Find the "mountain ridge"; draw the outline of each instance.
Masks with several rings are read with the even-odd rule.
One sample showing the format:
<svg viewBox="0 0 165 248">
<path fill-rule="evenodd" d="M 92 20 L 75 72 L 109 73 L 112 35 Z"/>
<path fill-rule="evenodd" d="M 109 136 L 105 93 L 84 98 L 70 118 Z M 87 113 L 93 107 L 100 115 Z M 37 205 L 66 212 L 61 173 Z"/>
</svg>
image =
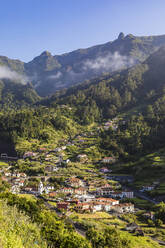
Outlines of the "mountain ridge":
<svg viewBox="0 0 165 248">
<path fill-rule="evenodd" d="M 144 61 L 149 55 L 157 50 L 163 45 L 165 45 L 165 35 L 151 36 L 135 36 L 131 34 L 125 35 L 121 32 L 116 40 L 86 48 L 74 50 L 74 51 L 58 55 L 53 55 L 48 51 L 43 52 L 32 60 L 26 63 L 19 60 L 13 60 L 4 56 L 0 56 L 0 66 L 5 66 L 27 78 L 27 82 L 32 82 L 37 92 L 40 96 L 47 96 L 52 94 L 58 90 L 64 89 L 90 79 L 95 78 L 103 74 L 127 68 Z"/>
</svg>

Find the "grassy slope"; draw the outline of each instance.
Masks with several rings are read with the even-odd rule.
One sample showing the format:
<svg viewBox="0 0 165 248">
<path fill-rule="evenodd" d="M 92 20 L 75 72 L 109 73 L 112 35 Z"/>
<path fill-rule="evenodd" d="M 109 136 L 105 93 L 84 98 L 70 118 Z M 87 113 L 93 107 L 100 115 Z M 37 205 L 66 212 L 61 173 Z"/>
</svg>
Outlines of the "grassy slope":
<svg viewBox="0 0 165 248">
<path fill-rule="evenodd" d="M 40 229 L 36 224 L 31 222 L 29 218 L 23 214 L 18 212 L 16 208 L 7 206 L 5 202 L 4 201 L 0 201 L 0 247 L 7 248 L 46 248 L 47 246 L 40 235 Z"/>
<path fill-rule="evenodd" d="M 107 213 L 101 212 L 96 212 L 98 213 L 90 214 L 71 214 L 73 215 L 69 216 L 81 224 L 80 225 L 84 226 L 84 228 L 87 228 L 87 226 L 94 226 L 96 229 L 101 230 L 107 227 L 108 226 L 112 226 L 118 229 L 120 233 L 121 237 L 124 237 L 128 239 L 130 243 L 130 247 L 133 248 L 159 248 L 160 246 L 157 242 L 153 241 L 148 237 L 144 237 L 136 236 L 135 235 L 122 230 L 126 225 L 128 223 L 123 220 L 121 220 Z"/>
</svg>

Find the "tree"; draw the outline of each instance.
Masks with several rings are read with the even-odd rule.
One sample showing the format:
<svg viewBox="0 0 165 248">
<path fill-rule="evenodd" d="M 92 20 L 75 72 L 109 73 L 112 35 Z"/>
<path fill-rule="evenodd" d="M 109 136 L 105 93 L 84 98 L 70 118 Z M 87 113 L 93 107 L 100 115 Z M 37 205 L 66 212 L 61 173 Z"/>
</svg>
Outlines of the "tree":
<svg viewBox="0 0 165 248">
<path fill-rule="evenodd" d="M 156 219 L 155 222 L 155 226 L 160 227 L 163 225 L 163 221 L 160 219 Z"/>
</svg>

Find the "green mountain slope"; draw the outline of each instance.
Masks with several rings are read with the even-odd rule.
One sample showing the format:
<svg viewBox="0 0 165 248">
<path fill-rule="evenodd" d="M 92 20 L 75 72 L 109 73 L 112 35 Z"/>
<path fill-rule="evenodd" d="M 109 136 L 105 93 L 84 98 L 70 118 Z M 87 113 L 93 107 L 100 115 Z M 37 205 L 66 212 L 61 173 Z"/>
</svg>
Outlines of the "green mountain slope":
<svg viewBox="0 0 165 248">
<path fill-rule="evenodd" d="M 165 75 L 164 67 L 165 63 L 165 47 L 161 47 L 158 51 L 151 55 L 146 61 L 131 68 L 127 70 L 125 70 L 97 78 L 93 80 L 87 81 L 83 83 L 64 91 L 59 92 L 50 98 L 49 102 L 52 103 L 70 104 L 72 106 L 77 106 L 78 111 L 80 114 L 79 118 L 83 119 L 83 112 L 85 112 L 85 115 L 90 117 L 92 113 L 90 109 L 93 105 L 93 113 L 95 113 L 94 108 L 99 110 L 103 118 L 110 118 L 124 111 L 127 111 L 135 107 L 141 106 L 141 110 L 144 104 L 152 104 L 164 94 L 165 80 L 164 81 Z M 87 114 L 87 109 L 89 110 Z"/>
<path fill-rule="evenodd" d="M 4 79 L 6 80 L 0 80 L 0 104 L 1 108 L 5 109 L 10 108 L 21 107 L 33 104 L 38 101 L 40 100 L 40 98 L 35 91 L 32 85 L 30 84 L 23 85 L 23 84 L 8 80 Z"/>
<path fill-rule="evenodd" d="M 83 81 L 100 75 L 103 73 L 110 72 L 129 67 L 137 63 L 145 60 L 149 55 L 160 47 L 160 46 L 165 44 L 165 35 L 159 36 L 138 37 L 131 35 L 125 36 L 121 33 L 118 38 L 112 42 L 108 42 L 102 45 L 99 45 L 85 49 L 79 49 L 75 51 L 61 55 L 53 56 L 48 52 L 43 53 L 32 61 L 24 65 L 28 75 L 34 74 L 36 77 L 33 81 L 34 85 L 36 85 L 37 92 L 41 95 L 46 95 L 51 94 L 57 90 L 69 87 Z"/>
<path fill-rule="evenodd" d="M 44 96 L 52 94 L 58 90 L 64 89 L 82 82 L 102 75 L 106 73 L 110 73 L 118 70 L 125 69 L 145 60 L 148 56 L 165 44 L 165 35 L 157 36 L 146 36 L 138 37 L 130 34 L 126 36 L 121 32 L 116 40 L 101 45 L 97 45 L 86 49 L 79 49 L 72 52 L 54 56 L 47 51 L 43 52 L 40 56 L 38 56 L 28 63 L 24 63 L 18 60 L 12 60 L 4 56 L 0 56 L 0 78 L 2 81 L 5 77 L 3 77 L 2 71 L 4 67 L 10 69 L 8 73 L 7 78 L 13 76 L 20 79 L 25 83 L 32 82 L 39 95 Z M 16 72 L 18 72 L 17 76 L 10 73 Z"/>
</svg>

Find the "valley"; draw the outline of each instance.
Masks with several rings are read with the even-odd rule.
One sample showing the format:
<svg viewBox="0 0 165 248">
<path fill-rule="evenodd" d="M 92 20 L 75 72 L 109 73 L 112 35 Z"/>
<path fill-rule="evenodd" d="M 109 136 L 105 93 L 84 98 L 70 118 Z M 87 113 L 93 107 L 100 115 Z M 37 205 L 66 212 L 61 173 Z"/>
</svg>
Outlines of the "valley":
<svg viewBox="0 0 165 248">
<path fill-rule="evenodd" d="M 2 66 L 8 66 L 7 72 L 12 69 L 12 76 L 1 79 L 0 84 L 0 185 L 0 211 L 4 211 L 3 206 L 12 214 L 14 229 L 16 216 L 25 220 L 20 225 L 26 224 L 33 236 L 31 243 L 25 242 L 27 248 L 36 247 L 100 248 L 105 247 L 152 248 L 164 246 L 165 238 L 165 135 L 164 131 L 165 119 L 165 87 L 164 83 L 165 73 L 164 69 L 165 57 L 164 36 L 138 37 L 131 35 L 120 34 L 117 40 L 87 49 L 82 49 L 59 56 L 53 56 L 46 51 L 32 61 L 26 64 L 19 61 L 12 61 L 4 57 L 0 58 Z M 102 56 L 106 56 L 107 67 L 101 65 L 101 69 L 96 71 L 92 68 L 84 69 L 84 62 L 91 66 L 91 61 L 99 63 Z M 23 243 L 19 235 L 26 236 L 27 229 L 23 234 L 19 229 L 16 236 L 15 231 L 6 229 L 5 233 L 9 232 L 12 240 L 16 237 Z M 36 73 L 40 75 L 31 81 L 33 83 L 22 83 L 25 78 Z M 122 62 L 119 68 L 112 65 L 120 58 Z M 73 78 L 73 72 L 79 75 Z M 67 75 L 72 71 L 72 77 Z"/>
<path fill-rule="evenodd" d="M 154 183 L 161 176 L 157 175 L 143 179 L 135 171 L 134 167 L 140 168 L 138 163 L 147 163 L 147 158 L 161 164 L 161 159 L 157 154 L 148 155 L 142 160 L 134 162 L 124 163 L 120 159 L 113 156 L 109 157 L 102 157 L 107 154 L 99 150 L 99 137 L 101 133 L 101 129 L 107 132 L 109 128 L 113 127 L 113 132 L 117 132 L 119 124 L 118 117 L 114 120 L 103 123 L 99 126 L 96 124 L 84 127 L 78 126 L 83 130 L 73 135 L 65 133 L 65 139 L 59 139 L 56 144 L 52 143 L 44 143 L 40 146 L 36 139 L 34 143 L 26 146 L 25 141 L 17 145 L 17 151 L 20 157 L 16 162 L 8 162 L 6 157 L 1 164 L 2 184 L 7 183 L 11 192 L 19 197 L 24 198 L 30 201 L 36 201 L 41 198 L 45 203 L 45 207 L 49 210 L 55 212 L 61 218 L 67 222 L 71 222 L 78 234 L 88 235 L 88 230 L 93 226 L 96 230 L 101 231 L 109 226 L 113 227 L 119 231 L 124 238 L 125 232 L 132 248 L 136 243 L 137 235 L 141 241 L 138 247 L 157 247 L 165 241 L 163 237 L 164 233 L 164 223 L 159 228 L 155 222 L 157 213 L 155 207 L 155 203 L 158 207 L 164 198 L 157 199 L 161 196 L 165 197 L 165 190 L 161 192 L 160 196 L 156 193 L 157 200 L 153 192 L 161 187 L 161 182 Z M 132 221 L 137 223 L 136 228 L 132 227 L 131 231 L 128 231 Z M 160 149 L 160 154 L 163 154 L 164 149 Z M 146 173 L 151 173 L 152 167 Z M 142 180 L 139 183 L 139 176 Z M 154 241 L 149 238 L 152 237 Z M 150 187 L 154 188 L 148 189 Z"/>
</svg>

